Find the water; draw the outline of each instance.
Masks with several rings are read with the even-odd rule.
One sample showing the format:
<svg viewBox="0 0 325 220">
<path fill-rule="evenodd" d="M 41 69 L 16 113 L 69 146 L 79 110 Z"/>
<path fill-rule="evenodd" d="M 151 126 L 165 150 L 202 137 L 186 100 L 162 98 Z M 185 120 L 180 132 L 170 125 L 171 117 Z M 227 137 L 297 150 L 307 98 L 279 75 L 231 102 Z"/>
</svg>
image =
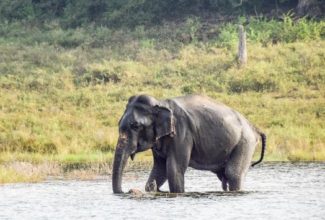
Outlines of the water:
<svg viewBox="0 0 325 220">
<path fill-rule="evenodd" d="M 0 186 L 0 219 L 115 219 L 240 219 L 325 219 L 325 163 L 309 163 L 301 164 L 279 163 L 268 163 L 251 169 L 245 181 L 244 192 L 234 193 L 226 193 L 221 191 L 221 184 L 215 175 L 209 172 L 205 172 L 189 169 L 186 174 L 186 194 L 175 196 L 146 194 L 141 197 L 126 195 L 113 195 L 111 187 L 111 178 L 107 177 L 92 181 L 66 181 L 52 180 L 35 184 L 12 184 Z M 123 191 L 132 188 L 143 189 L 150 170 L 140 172 L 131 172 L 124 175 Z M 167 190 L 168 185 L 164 184 L 163 189 Z"/>
</svg>

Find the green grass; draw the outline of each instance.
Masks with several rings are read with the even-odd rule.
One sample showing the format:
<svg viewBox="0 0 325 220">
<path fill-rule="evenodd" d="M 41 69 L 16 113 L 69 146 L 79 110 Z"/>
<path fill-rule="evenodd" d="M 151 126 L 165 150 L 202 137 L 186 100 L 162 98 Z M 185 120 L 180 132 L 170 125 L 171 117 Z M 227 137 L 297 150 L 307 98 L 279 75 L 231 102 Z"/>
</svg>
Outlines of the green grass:
<svg viewBox="0 0 325 220">
<path fill-rule="evenodd" d="M 117 123 L 124 110 L 128 97 L 134 94 L 146 93 L 159 98 L 165 98 L 194 93 L 206 94 L 215 99 L 222 101 L 241 112 L 268 134 L 268 154 L 287 154 L 287 159 L 296 157 L 295 151 L 303 150 L 307 154 L 303 157 L 317 160 L 324 159 L 324 82 L 325 57 L 324 41 L 310 41 L 312 42 L 281 44 L 265 47 L 257 45 L 249 45 L 249 62 L 245 69 L 238 69 L 235 61 L 235 49 L 227 49 L 208 45 L 201 47 L 190 45 L 184 46 L 173 59 L 170 51 L 143 49 L 138 52 L 137 57 L 131 60 L 111 59 L 105 49 L 90 49 L 85 51 L 80 48 L 58 51 L 50 46 L 38 48 L 28 46 L 16 48 L 16 46 L 0 45 L 2 51 L 10 51 L 3 54 L 3 61 L 0 65 L 1 71 L 9 72 L 0 76 L 1 103 L 0 108 L 0 132 L 1 138 L 0 147 L 1 151 L 38 153 L 43 154 L 86 154 L 96 152 L 113 152 L 118 134 Z M 109 80 L 113 75 L 117 80 Z M 39 59 L 34 57 L 35 53 L 39 55 Z M 106 83 L 103 76 L 109 79 Z M 98 60 L 98 54 L 103 56 Z"/>
<path fill-rule="evenodd" d="M 37 165 L 42 164 L 46 162 L 52 162 L 62 164 L 85 163 L 85 164 L 98 163 L 112 163 L 113 154 L 109 153 L 95 152 L 87 154 L 83 153 L 77 154 L 42 154 L 38 153 L 18 152 L 4 152 L 0 154 L 0 164 L 6 164 L 11 163 L 16 161 L 25 162 Z"/>
<path fill-rule="evenodd" d="M 224 26 L 217 39 L 200 40 L 198 28 L 199 23 L 187 22 L 183 28 L 191 37 L 192 41 L 185 43 L 177 40 L 177 36 L 165 31 L 166 27 L 159 29 L 163 37 L 148 37 L 153 29 L 145 30 L 141 28 L 129 33 L 126 37 L 129 41 L 120 42 L 113 40 L 107 42 L 100 48 L 83 42 L 73 47 L 64 47 L 59 43 L 52 43 L 57 36 L 52 36 L 54 29 L 49 32 L 39 33 L 42 40 L 38 43 L 30 43 L 38 34 L 10 35 L 0 38 L 0 136 L 0 164 L 11 164 L 17 161 L 38 165 L 46 163 L 58 164 L 65 171 L 77 168 L 85 168 L 105 164 L 111 164 L 118 135 L 117 123 L 123 112 L 129 97 L 135 94 L 148 94 L 160 99 L 195 93 L 207 95 L 228 105 L 241 112 L 267 135 L 267 144 L 266 161 L 325 161 L 325 59 L 324 22 L 313 22 L 302 20 L 308 27 L 306 32 L 298 38 L 291 38 L 280 37 L 278 42 L 273 42 L 278 23 L 274 21 L 260 21 L 259 25 L 253 21 L 249 30 L 248 57 L 247 67 L 239 69 L 236 62 L 235 24 Z M 138 163 L 150 161 L 150 151 L 136 158 Z M 2 179 L 17 175 L 12 170 L 5 173 L 1 171 Z M 271 33 L 262 37 L 256 35 L 263 32 L 263 26 L 269 27 Z M 292 25 L 292 29 L 287 36 L 297 32 L 294 26 L 303 24 L 289 24 L 282 23 L 284 27 Z M 88 35 L 77 30 L 72 34 L 80 34 L 82 39 Z M 122 36 L 123 31 L 115 32 L 108 36 Z M 93 40 L 104 39 L 95 35 Z M 52 40 L 42 38 L 47 34 Z M 319 33 L 311 37 L 309 33 Z M 255 157 L 260 156 L 257 150 Z M 255 35 L 249 32 L 254 30 Z"/>
<path fill-rule="evenodd" d="M 120 59 L 134 59 L 141 49 L 166 50 L 176 52 L 185 45 L 207 43 L 221 47 L 232 47 L 237 45 L 237 31 L 238 23 L 242 23 L 246 19 L 239 16 L 238 21 L 226 22 L 217 22 L 207 21 L 198 17 L 191 17 L 184 20 L 179 20 L 176 22 L 167 22 L 160 25 L 145 26 L 141 25 L 132 28 L 125 28 L 115 29 L 110 27 L 89 25 L 83 27 L 73 28 L 65 28 L 55 21 L 44 24 L 43 26 L 31 25 L 21 22 L 0 22 L 0 44 L 21 46 L 30 45 L 35 46 L 35 57 L 44 45 L 50 45 L 55 47 L 60 50 L 63 48 L 72 49 L 77 47 L 88 48 L 99 48 L 108 47 L 107 53 L 112 57 Z M 250 43 L 258 43 L 265 46 L 278 43 L 290 43 L 300 41 L 304 42 L 307 41 L 325 39 L 325 20 L 316 21 L 304 18 L 297 20 L 294 19 L 291 14 L 283 15 L 283 20 L 269 19 L 256 17 L 252 17 L 247 28 L 247 38 Z"/>
<path fill-rule="evenodd" d="M 3 184 L 8 183 L 27 182 L 39 182 L 45 179 L 45 178 L 46 177 L 36 173 L 27 173 L 23 171 L 20 171 L 16 169 L 4 167 L 0 167 L 0 185 Z"/>
</svg>

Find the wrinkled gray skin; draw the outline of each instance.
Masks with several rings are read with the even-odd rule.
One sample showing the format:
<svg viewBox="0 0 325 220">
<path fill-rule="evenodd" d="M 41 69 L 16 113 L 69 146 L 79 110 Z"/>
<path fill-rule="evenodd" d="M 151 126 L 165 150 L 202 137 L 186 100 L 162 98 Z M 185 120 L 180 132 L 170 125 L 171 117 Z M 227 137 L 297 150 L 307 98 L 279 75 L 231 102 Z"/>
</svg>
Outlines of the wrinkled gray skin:
<svg viewBox="0 0 325 220">
<path fill-rule="evenodd" d="M 243 116 L 234 110 L 222 104 L 203 96 L 187 96 L 159 101 L 152 97 L 144 95 L 130 97 L 124 113 L 119 123 L 119 139 L 116 148 L 113 167 L 113 179 L 112 184 L 114 193 L 122 193 L 122 176 L 123 170 L 129 157 L 133 160 L 135 154 L 150 149 L 153 153 L 154 164 L 145 188 L 146 191 L 158 191 L 167 179 L 171 193 L 184 193 L 184 173 L 188 167 L 200 170 L 208 170 L 216 174 L 222 183 L 223 190 L 237 191 L 241 189 L 243 180 L 251 164 L 253 153 L 260 137 L 262 137 L 262 152 L 260 160 L 253 164 L 254 165 L 262 161 L 265 147 L 265 135 L 252 126 Z"/>
</svg>

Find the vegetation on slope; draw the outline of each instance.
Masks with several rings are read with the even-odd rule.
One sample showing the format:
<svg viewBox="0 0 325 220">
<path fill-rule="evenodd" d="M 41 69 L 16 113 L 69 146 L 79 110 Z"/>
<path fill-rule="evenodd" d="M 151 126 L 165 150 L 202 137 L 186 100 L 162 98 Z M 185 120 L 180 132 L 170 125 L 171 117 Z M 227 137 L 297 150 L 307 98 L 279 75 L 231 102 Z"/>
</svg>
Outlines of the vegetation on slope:
<svg viewBox="0 0 325 220">
<path fill-rule="evenodd" d="M 311 29 L 302 34 L 306 38 L 301 42 L 295 42 L 299 34 L 292 34 L 292 39 L 280 30 L 283 37 L 275 44 L 263 42 L 269 37 L 262 29 L 267 23 L 270 36 L 274 36 L 270 27 L 280 28 L 270 22 L 262 23 L 249 30 L 249 62 L 246 68 L 238 69 L 235 61 L 236 47 L 236 34 L 235 25 L 227 25 L 223 27 L 217 39 L 205 42 L 195 40 L 187 44 L 180 43 L 176 48 L 165 42 L 161 43 L 154 38 L 136 37 L 118 48 L 112 47 L 107 43 L 101 48 L 88 47 L 86 42 L 77 47 L 67 49 L 55 44 L 44 43 L 28 45 L 23 42 L 27 39 L 22 37 L 13 43 L 4 39 L 0 46 L 2 50 L 0 67 L 1 111 L 0 120 L 1 136 L 0 151 L 13 151 L 47 153 L 79 153 L 99 151 L 113 151 L 117 136 L 116 126 L 129 96 L 139 93 L 151 94 L 159 98 L 164 98 L 193 93 L 203 93 L 225 102 L 249 117 L 258 126 L 270 132 L 269 145 L 269 153 L 285 152 L 289 158 L 293 158 L 297 149 L 311 148 L 316 150 L 306 150 L 306 158 L 315 159 L 323 156 L 315 153 L 321 151 L 324 143 L 324 131 L 321 123 L 324 116 L 323 102 L 324 88 L 324 41 L 322 40 L 324 23 L 312 23 L 305 26 Z M 255 33 L 264 33 L 260 37 Z"/>
<path fill-rule="evenodd" d="M 30 180 L 20 176 L 20 168 L 11 165 L 18 161 L 36 164 L 60 164 L 63 171 L 83 167 L 110 167 L 118 134 L 117 123 L 130 96 L 135 94 L 146 93 L 161 99 L 195 93 L 205 94 L 230 106 L 241 112 L 258 127 L 266 133 L 268 138 L 266 160 L 312 160 L 321 161 L 325 160 L 325 129 L 324 125 L 325 113 L 325 22 L 303 19 L 296 21 L 291 18 L 289 13 L 282 21 L 257 18 L 251 20 L 247 27 L 248 43 L 248 63 L 246 67 L 239 69 L 236 62 L 237 42 L 237 23 L 227 23 L 207 22 L 199 18 L 189 18 L 182 22 L 171 22 L 156 26 L 138 26 L 133 29 L 113 29 L 109 27 L 91 26 L 75 28 L 62 28 L 60 24 L 55 22 L 46 24 L 42 27 L 26 25 L 20 22 L 5 22 L 0 24 L 0 125 L 0 182 L 8 182 L 8 176 L 17 176 L 10 181 Z M 32 181 L 43 178 L 50 173 L 41 171 L 30 176 Z M 150 151 L 136 158 L 141 162 L 150 160 Z M 239 18 L 239 23 L 246 19 Z"/>
</svg>

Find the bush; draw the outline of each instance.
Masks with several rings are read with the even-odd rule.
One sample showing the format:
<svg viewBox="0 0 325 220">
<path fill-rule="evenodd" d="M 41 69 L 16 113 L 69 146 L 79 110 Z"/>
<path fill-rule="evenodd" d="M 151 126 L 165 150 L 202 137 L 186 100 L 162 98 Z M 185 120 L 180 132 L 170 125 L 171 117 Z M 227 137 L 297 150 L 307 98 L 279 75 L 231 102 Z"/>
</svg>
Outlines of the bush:
<svg viewBox="0 0 325 220">
<path fill-rule="evenodd" d="M 121 0 L 51 0 L 2 0 L 0 3 L 0 19 L 2 20 L 26 22 L 31 25 L 42 25 L 48 22 L 59 21 L 62 26 L 66 28 L 76 28 L 91 24 L 95 24 L 98 26 L 106 26 L 111 28 L 130 27 L 141 25 L 147 26 L 160 24 L 165 21 L 176 20 L 186 20 L 187 18 L 195 16 L 204 18 L 208 15 L 213 18 L 217 17 L 220 18 L 232 16 L 247 15 L 251 15 L 256 16 L 257 13 L 267 15 L 273 15 L 275 11 L 278 13 L 294 10 L 297 5 L 297 0 L 283 0 L 279 1 L 259 0 L 246 0 L 242 1 L 228 0 L 207 0 L 203 1 L 195 0 L 191 1 L 177 0 L 167 0 L 163 1 L 153 0 L 140 0 L 136 1 L 128 0 L 121 1 Z M 312 6 L 318 11 L 322 11 L 322 5 L 320 0 Z M 311 14 L 307 9 L 306 15 Z"/>
<path fill-rule="evenodd" d="M 256 76 L 253 78 L 245 77 L 242 79 L 231 79 L 229 82 L 229 90 L 230 92 L 241 93 L 249 91 L 260 92 L 274 92 L 278 90 L 277 82 L 269 78 L 256 78 Z"/>
<path fill-rule="evenodd" d="M 301 41 L 324 39 L 325 37 L 325 21 L 320 21 L 308 20 L 304 18 L 294 21 L 290 15 L 286 15 L 282 21 L 261 19 L 251 19 L 250 24 L 246 27 L 247 37 L 248 41 L 252 43 L 260 43 L 265 46 L 269 44 L 274 44 L 282 42 L 286 42 L 287 43 Z M 225 25 L 220 28 L 220 33 L 217 39 L 217 44 L 224 46 L 230 47 L 236 45 L 238 40 L 238 36 L 237 25 L 231 23 Z"/>
</svg>

